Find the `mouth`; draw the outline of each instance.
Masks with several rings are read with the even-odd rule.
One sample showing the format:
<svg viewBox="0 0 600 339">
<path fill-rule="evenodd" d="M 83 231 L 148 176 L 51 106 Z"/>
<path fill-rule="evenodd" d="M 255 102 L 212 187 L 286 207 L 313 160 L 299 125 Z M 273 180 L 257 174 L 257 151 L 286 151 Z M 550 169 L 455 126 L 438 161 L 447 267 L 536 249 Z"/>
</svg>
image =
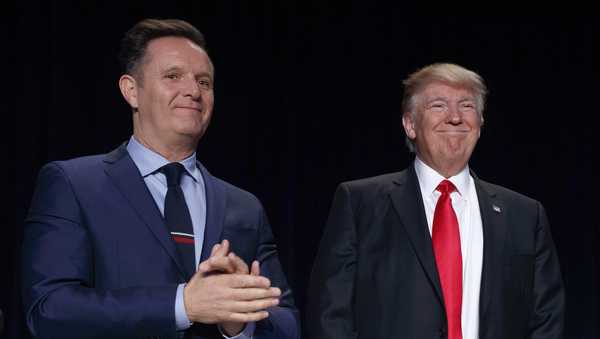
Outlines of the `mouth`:
<svg viewBox="0 0 600 339">
<path fill-rule="evenodd" d="M 436 132 L 446 134 L 466 134 L 470 132 L 469 130 L 441 130 Z"/>
<path fill-rule="evenodd" d="M 201 107 L 189 106 L 177 106 L 174 108 L 178 109 L 191 110 L 201 112 L 202 110 L 202 108 Z"/>
</svg>

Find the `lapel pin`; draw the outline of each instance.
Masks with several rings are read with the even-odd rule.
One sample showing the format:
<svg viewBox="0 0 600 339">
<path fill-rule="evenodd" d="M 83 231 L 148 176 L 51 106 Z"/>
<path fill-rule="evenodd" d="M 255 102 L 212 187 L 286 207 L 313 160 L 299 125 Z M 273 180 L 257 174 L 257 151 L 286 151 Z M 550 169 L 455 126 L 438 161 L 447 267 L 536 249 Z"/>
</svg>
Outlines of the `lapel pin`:
<svg viewBox="0 0 600 339">
<path fill-rule="evenodd" d="M 499 206 L 493 205 L 492 206 L 493 210 L 498 213 L 501 213 L 501 208 Z"/>
</svg>

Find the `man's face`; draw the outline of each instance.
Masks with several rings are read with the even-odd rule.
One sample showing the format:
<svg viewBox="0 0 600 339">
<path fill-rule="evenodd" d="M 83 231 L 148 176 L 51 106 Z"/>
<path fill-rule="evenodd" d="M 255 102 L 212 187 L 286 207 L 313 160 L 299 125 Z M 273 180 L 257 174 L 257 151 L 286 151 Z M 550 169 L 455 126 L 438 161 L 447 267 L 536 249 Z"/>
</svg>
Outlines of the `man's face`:
<svg viewBox="0 0 600 339">
<path fill-rule="evenodd" d="M 135 83 L 135 97 L 128 102 L 138 111 L 134 113 L 134 126 L 135 134 L 141 138 L 144 143 L 152 145 L 157 143 L 166 144 L 184 140 L 197 142 L 206 130 L 210 120 L 214 103 L 213 84 L 213 69 L 207 53 L 201 48 L 189 40 L 181 37 L 164 37 L 153 40 L 148 44 L 145 55 L 140 64 Z"/>
<path fill-rule="evenodd" d="M 465 88 L 452 86 L 438 82 L 434 82 L 427 85 L 417 96 L 414 119 L 411 114 L 404 114 L 403 123 L 407 136 L 415 143 L 417 154 L 425 163 L 440 173 L 449 177 L 454 175 L 466 165 L 474 149 L 480 134 L 482 122 L 477 110 L 475 97 L 472 92 Z"/>
</svg>

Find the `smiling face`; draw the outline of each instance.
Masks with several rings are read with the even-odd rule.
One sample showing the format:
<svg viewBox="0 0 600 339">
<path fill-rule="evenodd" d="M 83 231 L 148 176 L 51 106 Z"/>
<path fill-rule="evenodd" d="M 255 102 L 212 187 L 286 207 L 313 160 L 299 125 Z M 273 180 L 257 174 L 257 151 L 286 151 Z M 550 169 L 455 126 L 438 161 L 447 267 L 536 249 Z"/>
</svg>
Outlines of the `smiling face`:
<svg viewBox="0 0 600 339">
<path fill-rule="evenodd" d="M 439 82 L 432 82 L 424 87 L 417 96 L 413 110 L 416 112 L 404 112 L 403 123 L 406 134 L 415 144 L 417 154 L 422 161 L 442 175 L 448 177 L 455 175 L 466 166 L 479 138 L 482 122 L 477 105 L 475 95 L 467 88 L 454 86 Z"/>
<path fill-rule="evenodd" d="M 201 48 L 189 40 L 181 37 L 163 37 L 151 41 L 147 46 L 145 54 L 137 72 L 137 76 L 125 75 L 120 79 L 120 87 L 126 99 L 134 110 L 134 134 L 139 141 L 160 153 L 160 150 L 185 145 L 195 148 L 210 122 L 214 102 L 213 85 L 213 68 L 207 53 Z"/>
</svg>

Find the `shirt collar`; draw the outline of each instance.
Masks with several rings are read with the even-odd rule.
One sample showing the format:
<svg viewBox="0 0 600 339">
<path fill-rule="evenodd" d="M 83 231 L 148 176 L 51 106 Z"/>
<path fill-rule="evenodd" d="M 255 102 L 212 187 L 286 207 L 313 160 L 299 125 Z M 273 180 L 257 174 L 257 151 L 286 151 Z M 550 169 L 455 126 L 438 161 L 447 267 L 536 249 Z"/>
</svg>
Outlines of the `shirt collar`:
<svg viewBox="0 0 600 339">
<path fill-rule="evenodd" d="M 417 156 L 414 163 L 415 170 L 418 178 L 422 194 L 432 194 L 436 189 L 440 182 L 446 178 L 441 175 L 426 164 Z M 465 196 L 468 192 L 469 183 L 470 177 L 468 163 L 458 174 L 446 179 L 452 182 L 461 196 Z"/>
<path fill-rule="evenodd" d="M 153 174 L 163 166 L 171 162 L 161 155 L 151 150 L 136 140 L 134 136 L 132 136 L 127 145 L 127 150 L 130 156 L 138 168 L 143 178 L 144 177 Z M 201 175 L 196 165 L 196 151 L 193 154 L 178 162 L 183 165 L 189 175 L 197 182 L 201 179 Z"/>
</svg>

